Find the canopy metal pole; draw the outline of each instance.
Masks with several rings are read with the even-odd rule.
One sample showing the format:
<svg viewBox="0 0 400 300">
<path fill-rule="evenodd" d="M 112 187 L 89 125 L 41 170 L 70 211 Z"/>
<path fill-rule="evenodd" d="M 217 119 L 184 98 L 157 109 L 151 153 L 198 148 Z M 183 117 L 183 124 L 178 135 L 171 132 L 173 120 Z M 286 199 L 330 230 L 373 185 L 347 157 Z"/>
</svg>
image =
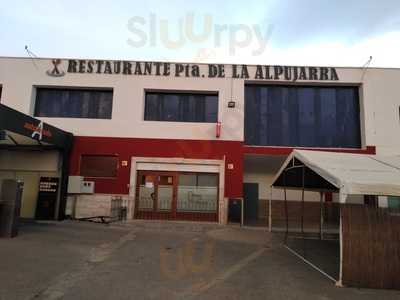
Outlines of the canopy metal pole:
<svg viewBox="0 0 400 300">
<path fill-rule="evenodd" d="M 323 240 L 323 220 L 324 222 L 323 217 L 323 194 L 324 193 L 320 192 L 320 240 Z"/>
<path fill-rule="evenodd" d="M 286 187 L 286 171 L 283 172 L 284 190 L 284 201 L 285 209 L 286 225 L 285 242 L 286 245 L 287 243 L 289 229 L 288 212 L 287 198 Z"/>
<path fill-rule="evenodd" d="M 337 283 L 335 284 L 338 286 L 342 286 L 343 270 L 343 216 L 342 209 L 347 200 L 347 194 L 344 194 L 340 188 L 339 193 L 339 203 L 340 211 L 339 209 L 340 215 L 339 235 L 340 243 L 340 262 L 339 279 Z"/>
<path fill-rule="evenodd" d="M 305 185 L 305 168 L 303 165 L 302 174 L 302 199 L 301 216 L 301 229 L 302 237 L 304 240 L 304 203 Z"/>
<path fill-rule="evenodd" d="M 273 188 L 271 185 L 270 192 L 270 197 L 268 205 L 269 205 L 268 211 L 269 211 L 268 221 L 269 223 L 269 232 L 272 232 L 272 200 L 273 192 Z"/>
</svg>

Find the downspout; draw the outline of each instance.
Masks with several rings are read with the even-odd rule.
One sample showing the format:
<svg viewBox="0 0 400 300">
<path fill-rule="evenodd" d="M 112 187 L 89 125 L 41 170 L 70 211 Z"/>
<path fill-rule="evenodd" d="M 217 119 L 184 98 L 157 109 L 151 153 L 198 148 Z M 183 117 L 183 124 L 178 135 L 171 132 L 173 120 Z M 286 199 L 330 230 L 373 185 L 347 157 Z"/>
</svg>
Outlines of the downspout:
<svg viewBox="0 0 400 300">
<path fill-rule="evenodd" d="M 59 208 L 58 213 L 57 220 L 60 221 L 65 219 L 65 212 L 67 200 L 68 190 L 69 165 L 70 163 L 70 156 L 73 143 L 73 135 L 71 134 L 68 139 L 66 143 L 66 147 L 62 150 L 62 165 L 61 178 L 60 197 Z"/>
</svg>

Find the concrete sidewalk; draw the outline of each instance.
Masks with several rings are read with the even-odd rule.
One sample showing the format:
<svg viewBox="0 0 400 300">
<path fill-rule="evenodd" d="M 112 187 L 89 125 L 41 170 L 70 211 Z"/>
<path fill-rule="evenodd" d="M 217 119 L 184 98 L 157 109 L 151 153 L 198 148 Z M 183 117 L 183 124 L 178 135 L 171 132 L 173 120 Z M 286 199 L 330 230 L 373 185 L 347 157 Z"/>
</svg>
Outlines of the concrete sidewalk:
<svg viewBox="0 0 400 300">
<path fill-rule="evenodd" d="M 213 224 L 199 224 L 180 222 L 153 222 L 137 221 L 126 224 L 105 225 L 80 222 L 65 221 L 59 222 L 24 224 L 21 228 L 19 237 L 10 240 L 0 239 L 0 299 L 181 299 L 344 299 L 400 299 L 400 293 L 395 291 L 363 290 L 335 287 L 331 282 L 295 257 L 281 245 L 281 238 L 263 231 L 221 226 Z"/>
</svg>

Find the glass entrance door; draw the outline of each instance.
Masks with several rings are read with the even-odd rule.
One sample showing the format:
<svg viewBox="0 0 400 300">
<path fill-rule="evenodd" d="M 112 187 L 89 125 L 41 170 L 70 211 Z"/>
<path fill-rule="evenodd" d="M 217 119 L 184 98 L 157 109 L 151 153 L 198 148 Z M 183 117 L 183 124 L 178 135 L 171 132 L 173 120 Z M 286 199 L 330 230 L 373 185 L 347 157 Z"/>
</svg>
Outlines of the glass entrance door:
<svg viewBox="0 0 400 300">
<path fill-rule="evenodd" d="M 176 192 L 176 174 L 172 172 L 141 171 L 140 171 L 138 173 L 136 197 L 136 207 L 135 214 L 137 218 L 162 219 L 169 219 L 174 217 L 175 198 Z"/>
<path fill-rule="evenodd" d="M 171 212 L 174 198 L 174 177 L 173 173 L 168 175 L 160 175 L 156 178 L 158 179 L 157 184 L 157 202 L 156 200 L 157 205 L 156 207 L 157 211 L 164 212 Z"/>
</svg>

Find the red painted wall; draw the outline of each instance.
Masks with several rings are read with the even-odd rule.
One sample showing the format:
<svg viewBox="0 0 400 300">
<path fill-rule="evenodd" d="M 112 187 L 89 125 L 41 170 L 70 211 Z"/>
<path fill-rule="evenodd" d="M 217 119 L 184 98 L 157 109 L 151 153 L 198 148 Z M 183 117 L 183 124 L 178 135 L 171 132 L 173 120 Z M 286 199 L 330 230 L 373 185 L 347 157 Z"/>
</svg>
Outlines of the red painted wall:
<svg viewBox="0 0 400 300">
<path fill-rule="evenodd" d="M 243 169 L 242 143 L 235 141 L 215 141 L 193 140 L 153 139 L 123 138 L 103 137 L 85 137 L 75 136 L 70 163 L 70 175 L 79 175 L 79 170 L 80 158 L 82 154 L 118 155 L 119 159 L 119 168 L 117 178 L 113 179 L 103 178 L 87 178 L 95 182 L 95 193 L 129 194 L 128 186 L 130 179 L 130 171 L 131 157 L 135 156 L 142 157 L 176 157 L 198 159 L 222 159 L 226 155 L 226 166 L 232 163 L 235 168 L 231 170 L 225 169 L 225 197 L 242 197 Z M 127 167 L 120 166 L 123 160 L 129 161 Z"/>
<path fill-rule="evenodd" d="M 260 147 L 244 146 L 242 142 L 234 141 L 222 141 L 216 140 L 212 141 L 196 140 L 152 139 L 126 138 L 102 137 L 85 137 L 75 136 L 70 163 L 70 175 L 79 175 L 80 156 L 84 154 L 117 155 L 119 158 L 119 166 L 117 178 L 86 178 L 95 181 L 95 193 L 120 194 L 128 194 L 129 190 L 131 157 L 135 156 L 140 157 L 174 157 L 198 159 L 222 159 L 226 156 L 225 177 L 225 197 L 233 198 L 242 197 L 243 175 L 243 155 L 248 154 L 271 155 L 289 155 L 294 148 L 286 147 Z M 367 154 L 375 154 L 375 146 L 368 146 L 364 149 L 320 149 L 312 148 L 307 150 L 318 150 L 338 152 L 360 153 Z M 124 167 L 120 164 L 123 160 L 128 161 L 128 166 Z M 234 164 L 234 169 L 227 169 L 227 164 Z"/>
</svg>

